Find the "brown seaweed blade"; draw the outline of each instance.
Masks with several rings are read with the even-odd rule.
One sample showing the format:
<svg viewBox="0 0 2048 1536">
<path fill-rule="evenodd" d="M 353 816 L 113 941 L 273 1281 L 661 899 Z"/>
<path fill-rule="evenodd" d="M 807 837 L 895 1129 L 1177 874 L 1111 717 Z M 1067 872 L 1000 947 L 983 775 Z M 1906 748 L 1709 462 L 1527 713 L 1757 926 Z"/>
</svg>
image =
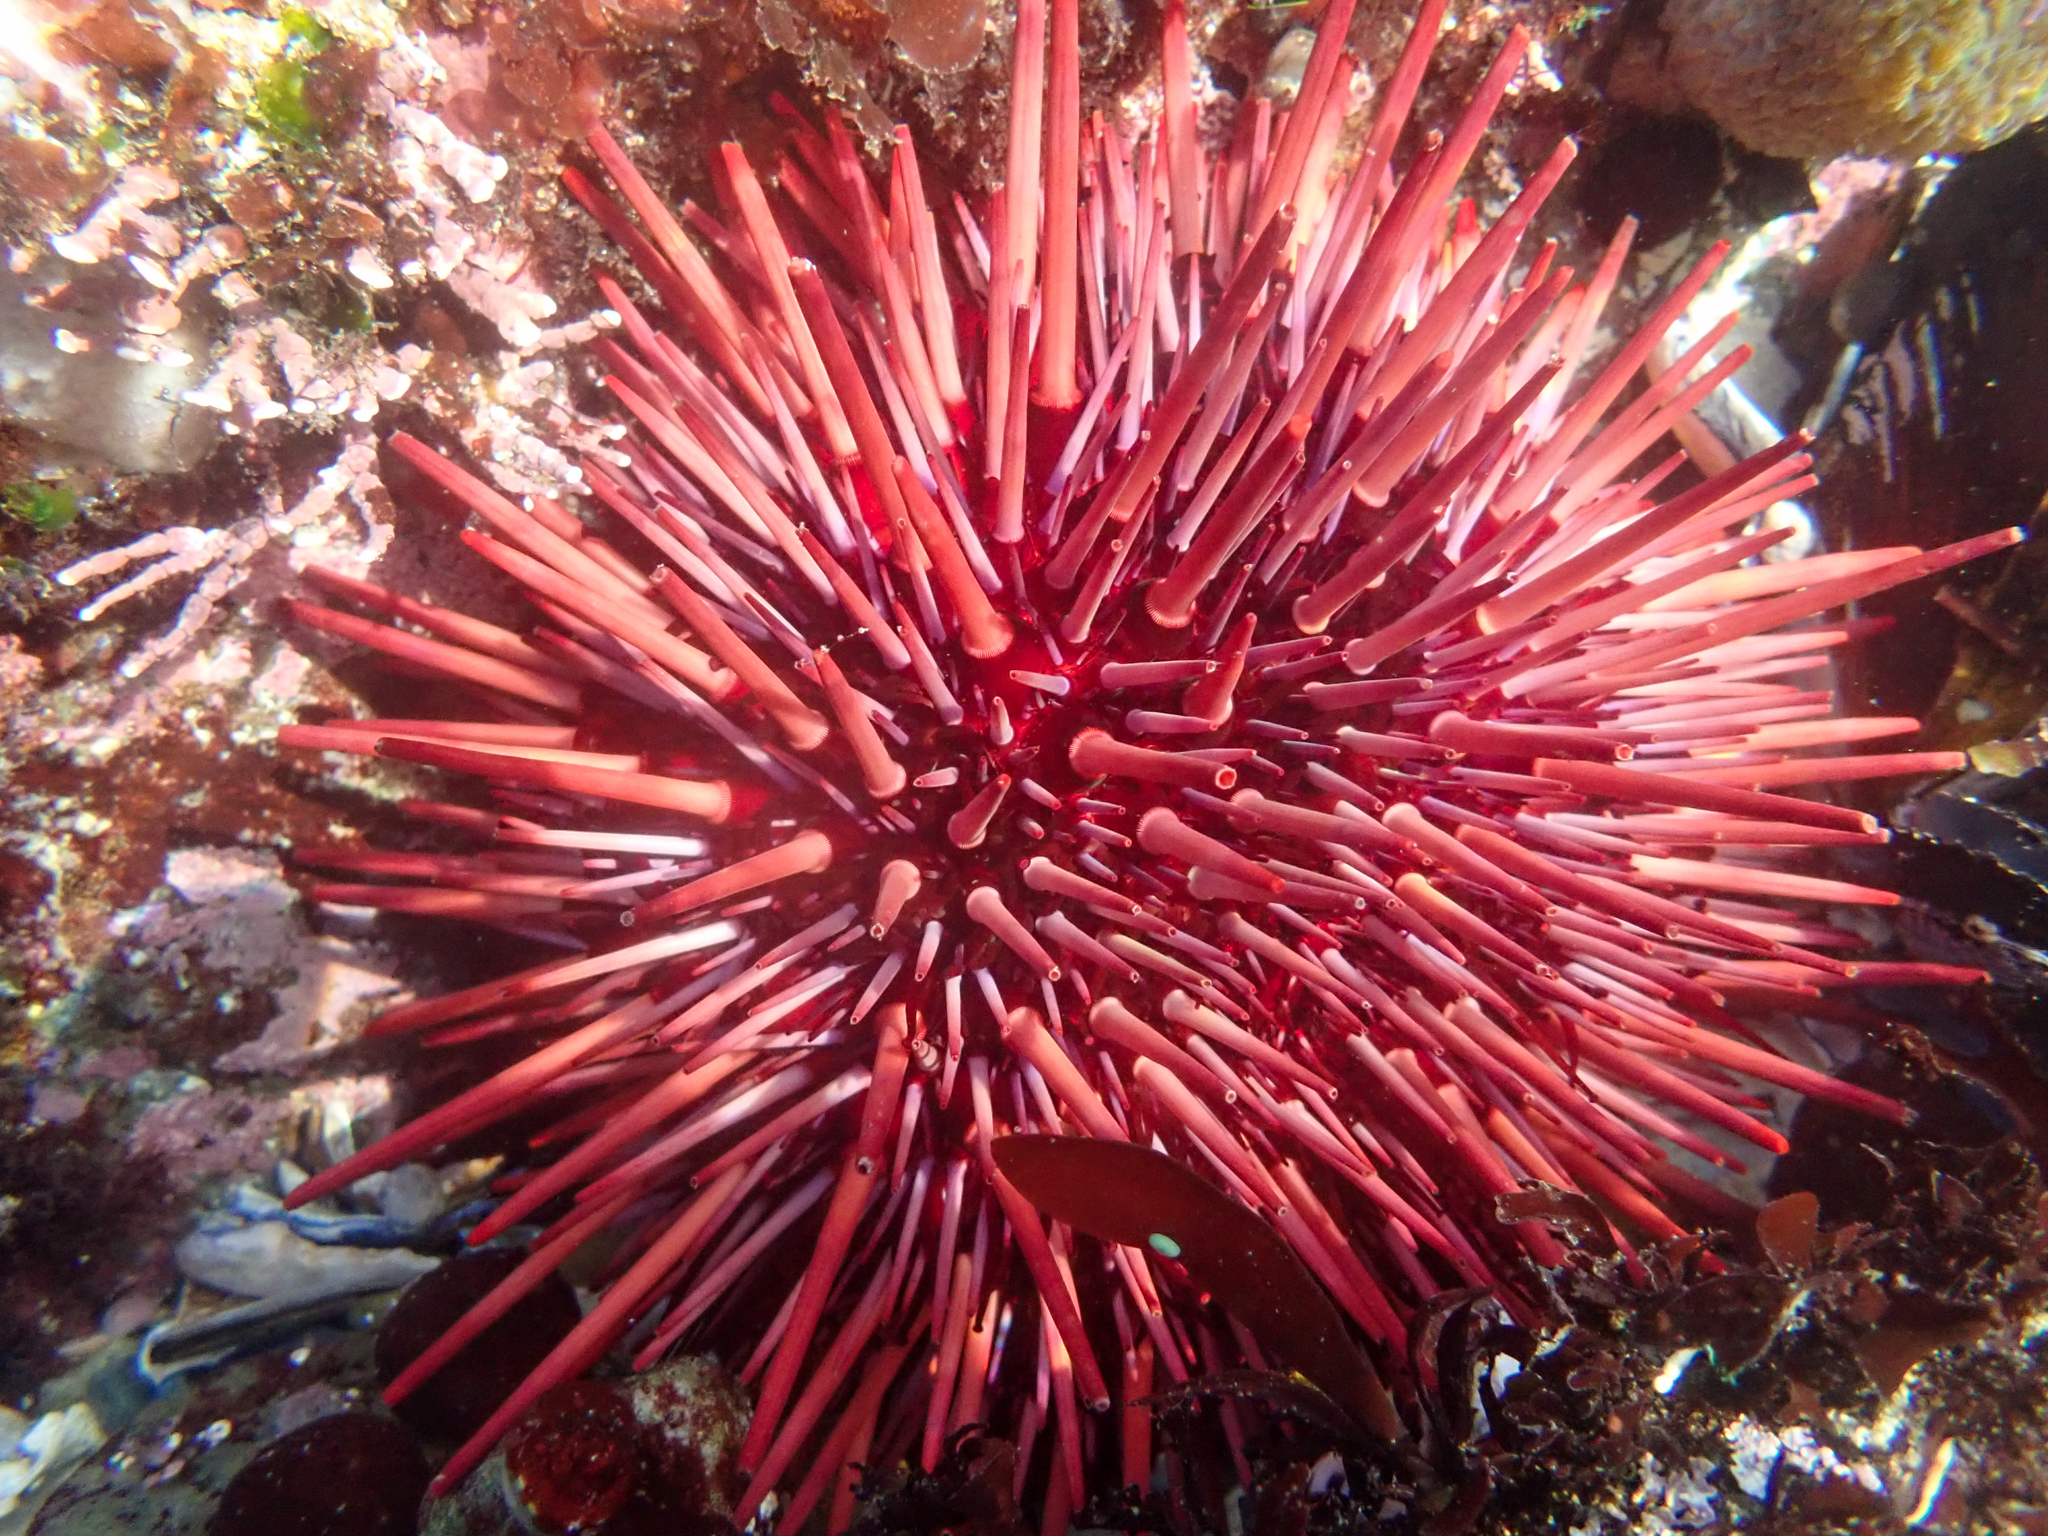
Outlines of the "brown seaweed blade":
<svg viewBox="0 0 2048 1536">
<path fill-rule="evenodd" d="M 1394 1404 L 1371 1362 L 1348 1334 L 1334 1305 L 1285 1242 L 1265 1221 L 1189 1169 L 1160 1153 L 1132 1144 L 1066 1136 L 1014 1135 L 997 1138 L 992 1147 L 997 1167 L 1034 1205 L 1099 1241 L 1140 1248 L 1173 1258 L 1286 1365 L 1319 1387 L 1367 1430 L 1392 1442 L 1407 1438 Z"/>
</svg>

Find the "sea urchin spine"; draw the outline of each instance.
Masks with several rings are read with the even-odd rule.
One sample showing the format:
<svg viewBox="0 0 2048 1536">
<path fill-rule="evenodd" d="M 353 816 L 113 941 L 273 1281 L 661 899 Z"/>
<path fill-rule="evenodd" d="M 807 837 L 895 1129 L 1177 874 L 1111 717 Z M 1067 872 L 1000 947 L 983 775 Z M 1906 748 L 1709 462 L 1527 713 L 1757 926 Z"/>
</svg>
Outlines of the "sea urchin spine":
<svg viewBox="0 0 2048 1536">
<path fill-rule="evenodd" d="M 1542 1223 L 1502 1224 L 1492 1202 L 1531 1178 L 1598 1198 L 1626 1248 L 1730 1202 L 1666 1160 L 1667 1143 L 1731 1167 L 1728 1139 L 1782 1151 L 1745 1078 L 1902 1118 L 1903 1108 L 1765 1050 L 1726 1010 L 1798 1002 L 1827 986 L 1975 981 L 1951 967 L 1865 961 L 1814 904 L 1892 902 L 1886 892 L 1789 868 L 1802 848 L 1885 841 L 1872 818 L 1782 789 L 1959 766 L 1952 754 L 1801 755 L 1913 730 L 1913 721 L 1838 719 L 1816 676 L 1860 622 L 1825 617 L 1861 596 L 2003 548 L 2020 535 L 1755 565 L 1780 534 L 1742 532 L 1761 508 L 1812 483 L 1796 439 L 1659 500 L 1675 461 L 1617 478 L 1744 355 L 1698 348 L 1610 419 L 1610 406 L 1721 257 L 1709 251 L 1602 370 L 1572 393 L 1629 234 L 1582 286 L 1544 249 L 1512 277 L 1525 231 L 1574 155 L 1567 140 L 1488 230 L 1452 195 L 1528 45 L 1516 30 L 1459 121 L 1396 176 L 1391 163 L 1445 6 L 1426 2 L 1355 171 L 1332 175 L 1351 4 L 1331 6 L 1294 108 L 1207 164 L 1194 131 L 1183 14 L 1168 3 L 1165 119 L 1134 143 L 1079 111 L 1075 0 L 1022 0 L 1008 193 L 936 212 L 907 134 L 877 183 L 842 126 L 795 123 L 775 189 L 729 144 L 719 166 L 737 221 L 675 217 L 609 136 L 591 145 L 622 201 L 578 172 L 569 188 L 634 262 L 665 315 L 604 279 L 624 340 L 596 344 L 629 430 L 584 476 L 634 555 L 548 499 L 516 504 L 413 438 L 391 448 L 489 527 L 464 539 L 525 589 L 543 622 L 523 635 L 317 571 L 321 590 L 395 624 L 295 602 L 295 617 L 472 691 L 487 719 L 347 721 L 285 730 L 286 747 L 375 753 L 484 779 L 492 807 L 409 806 L 491 844 L 473 856 L 302 850 L 301 862 L 362 877 L 315 897 L 492 924 L 566 952 L 512 976 L 389 1011 L 371 1027 L 436 1046 L 509 1036 L 530 1045 L 520 1061 L 297 1189 L 301 1203 L 514 1115 L 558 1115 L 475 1239 L 559 1210 L 522 1267 L 392 1392 L 403 1394 L 571 1249 L 606 1230 L 620 1243 L 601 1302 L 438 1477 L 451 1487 L 543 1390 L 586 1369 L 630 1331 L 643 1363 L 682 1341 L 712 1341 L 760 1382 L 742 1516 L 776 1488 L 846 1524 L 850 1463 L 937 1458 L 951 1429 L 987 1420 L 1030 1447 L 1049 1432 L 1048 1529 L 1103 1482 L 1149 1466 L 1144 1394 L 1225 1359 L 1174 1253 L 1093 1243 L 1040 1216 L 994 1163 L 998 1138 L 1039 1130 L 1164 1147 L 1265 1216 L 1366 1338 L 1387 1346 L 1435 1291 L 1484 1284 L 1529 1316 L 1517 1276 L 1565 1255 Z M 1121 1451 L 1082 1424 L 1122 1391 Z"/>
</svg>

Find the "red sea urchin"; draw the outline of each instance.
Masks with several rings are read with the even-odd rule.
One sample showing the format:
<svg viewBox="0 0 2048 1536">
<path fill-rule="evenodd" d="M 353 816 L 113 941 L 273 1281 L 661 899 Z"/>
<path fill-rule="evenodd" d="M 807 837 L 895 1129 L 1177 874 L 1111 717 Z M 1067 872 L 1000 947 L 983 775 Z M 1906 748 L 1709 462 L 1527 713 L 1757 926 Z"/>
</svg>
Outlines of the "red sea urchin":
<svg viewBox="0 0 2048 1536">
<path fill-rule="evenodd" d="M 1781 1150 L 1738 1073 L 1897 1118 L 1901 1107 L 1763 1050 L 1723 1008 L 1862 981 L 1952 983 L 1977 972 L 1838 958 L 1859 943 L 1812 904 L 1892 901 L 1885 892 L 1781 868 L 1766 851 L 1884 840 L 1871 817 L 1783 789 L 1958 766 L 1949 754 L 1800 755 L 1912 729 L 1913 721 L 1842 719 L 1801 683 L 1858 625 L 1824 614 L 2020 537 L 1749 564 L 1783 535 L 1740 532 L 1762 508 L 1810 484 L 1797 439 L 1659 501 L 1677 459 L 1616 479 L 1745 354 L 1686 382 L 1725 328 L 1602 421 L 1721 255 L 1711 251 L 1575 399 L 1570 386 L 1628 248 L 1624 231 L 1583 286 L 1544 251 L 1510 281 L 1519 240 L 1574 155 L 1567 140 L 1489 230 L 1451 197 L 1527 46 L 1517 31 L 1458 122 L 1395 176 L 1391 163 L 1445 6 L 1428 0 L 1355 171 L 1330 175 L 1351 68 L 1336 0 L 1291 113 L 1254 103 L 1229 154 L 1207 165 L 1195 136 L 1183 16 L 1168 5 L 1163 122 L 1134 145 L 1080 111 L 1074 2 L 1041 0 L 1020 9 L 1008 184 L 1044 196 L 934 216 L 906 132 L 879 186 L 842 129 L 796 126 L 774 200 L 736 145 L 719 166 L 737 225 L 687 210 L 708 256 L 607 136 L 592 145 L 626 206 L 574 171 L 570 190 L 632 258 L 668 313 L 651 319 L 606 280 L 626 342 L 597 344 L 631 428 L 587 484 L 663 566 L 650 573 L 553 501 L 514 504 L 412 438 L 391 446 L 490 525 L 464 540 L 523 586 L 546 620 L 527 637 L 329 574 L 318 585 L 410 628 L 294 603 L 298 618 L 476 688 L 491 721 L 359 721 L 287 730 L 287 746 L 375 753 L 491 780 L 494 808 L 412 805 L 495 844 L 476 857 L 308 850 L 305 863 L 427 883 L 327 885 L 316 897 L 507 926 L 584 952 L 386 1014 L 372 1028 L 441 1044 L 515 1035 L 532 1054 L 294 1192 L 301 1203 L 536 1105 L 563 1108 L 536 1144 L 572 1150 L 510 1181 L 480 1240 L 573 1196 L 516 1274 L 392 1387 L 403 1396 L 573 1249 L 609 1227 L 625 1242 L 601 1302 L 439 1475 L 459 1480 L 542 1390 L 584 1371 L 638 1321 L 641 1363 L 706 1334 L 760 1382 L 742 1514 L 782 1486 L 789 1518 L 851 1508 L 847 1467 L 906 1444 L 930 1466 L 951 1428 L 985 1420 L 1050 1447 L 1049 1526 L 1116 1467 L 1143 1474 L 1145 1414 L 1126 1415 L 1122 1453 L 1081 1429 L 1113 1397 L 1100 1351 L 1120 1340 L 1126 1401 L 1197 1366 L 1198 1298 L 1169 1251 L 1098 1246 L 1042 1219 L 995 1167 L 995 1140 L 1034 1129 L 1161 1145 L 1266 1217 L 1366 1337 L 1387 1345 L 1433 1292 L 1477 1283 L 1513 1299 L 1519 1269 L 1563 1257 L 1540 1223 L 1501 1224 L 1492 1201 L 1528 1178 L 1591 1195 L 1642 1238 L 1677 1234 L 1665 1200 L 1718 1208 L 1659 1148 L 1731 1161 L 1698 1127 Z M 742 1290 L 790 1287 L 771 1323 L 716 1327 Z"/>
</svg>

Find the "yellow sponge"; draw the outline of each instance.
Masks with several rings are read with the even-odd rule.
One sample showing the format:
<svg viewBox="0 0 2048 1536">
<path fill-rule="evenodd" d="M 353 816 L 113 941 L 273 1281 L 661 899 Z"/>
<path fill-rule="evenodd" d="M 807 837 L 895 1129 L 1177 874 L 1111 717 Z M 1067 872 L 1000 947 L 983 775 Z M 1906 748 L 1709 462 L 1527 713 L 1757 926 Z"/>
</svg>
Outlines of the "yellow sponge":
<svg viewBox="0 0 2048 1536">
<path fill-rule="evenodd" d="M 1850 152 L 1906 158 L 1984 148 L 2048 112 L 2048 0 L 1666 0 L 1661 21 L 1672 42 L 1664 63 L 1689 98 L 1744 144 L 1763 153 L 1793 157 L 1831 156 Z"/>
</svg>

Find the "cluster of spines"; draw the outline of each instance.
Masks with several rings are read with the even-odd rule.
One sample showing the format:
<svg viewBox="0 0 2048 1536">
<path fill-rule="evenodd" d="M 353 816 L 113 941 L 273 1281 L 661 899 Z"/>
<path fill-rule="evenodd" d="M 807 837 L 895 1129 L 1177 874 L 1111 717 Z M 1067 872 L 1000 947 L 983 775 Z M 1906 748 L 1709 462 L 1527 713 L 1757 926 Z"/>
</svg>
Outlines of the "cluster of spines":
<svg viewBox="0 0 2048 1536">
<path fill-rule="evenodd" d="M 1335 6 L 1289 113 L 1248 107 L 1231 151 L 1206 165 L 1195 132 L 1183 14 L 1167 7 L 1163 120 L 1134 146 L 1080 111 L 1075 5 L 1020 5 L 1009 175 L 980 222 L 956 196 L 944 246 L 907 133 L 880 196 L 843 127 L 795 125 L 774 201 L 736 145 L 718 165 L 736 223 L 666 206 L 608 135 L 591 146 L 624 203 L 575 171 L 568 184 L 661 300 L 666 326 L 605 278 L 624 340 L 596 347 L 632 431 L 584 471 L 590 492 L 665 563 L 649 573 L 555 502 L 513 503 L 412 438 L 392 448 L 490 526 L 463 538 L 523 588 L 547 622 L 524 635 L 322 571 L 316 585 L 395 624 L 300 602 L 298 617 L 488 700 L 492 721 L 363 720 L 288 729 L 286 746 L 372 753 L 491 780 L 494 809 L 413 805 L 496 845 L 478 856 L 310 850 L 305 862 L 406 883 L 318 886 L 321 898 L 491 923 L 579 952 L 387 1014 L 373 1027 L 443 1046 L 518 1034 L 528 1057 L 295 1192 L 301 1202 L 523 1111 L 562 1107 L 533 1145 L 569 1151 L 507 1181 L 482 1241 L 573 1196 L 519 1271 L 391 1390 L 401 1397 L 574 1248 L 608 1228 L 627 1234 L 600 1305 L 441 1474 L 459 1479 L 545 1387 L 585 1370 L 630 1331 L 641 1364 L 691 1337 L 739 1347 L 762 1396 L 744 1454 L 747 1513 L 813 1448 L 784 1518 L 847 1517 L 849 1463 L 938 1454 L 949 1429 L 989 1417 L 1030 1444 L 1050 1430 L 1049 1529 L 1086 1496 L 1081 1412 L 1113 1396 L 1081 1316 L 1076 1262 L 1104 1265 L 1126 1401 L 1234 1357 L 1161 1254 L 1092 1248 L 1036 1214 L 992 1162 L 997 1137 L 1032 1128 L 1165 1144 L 1268 1217 L 1366 1336 L 1394 1345 L 1413 1309 L 1449 1284 L 1490 1285 L 1523 1314 L 1514 1268 L 1566 1256 L 1541 1224 L 1496 1225 L 1487 1201 L 1531 1178 L 1591 1194 L 1640 1239 L 1676 1235 L 1670 1204 L 1728 1217 L 1735 1203 L 1667 1158 L 1665 1143 L 1730 1166 L 1719 1135 L 1782 1151 L 1743 1075 L 1898 1118 L 1900 1107 L 1762 1049 L 1725 1008 L 1798 1001 L 1829 985 L 1974 980 L 1951 967 L 1841 959 L 1858 942 L 1803 904 L 1890 902 L 1885 891 L 1781 869 L 1761 851 L 1883 841 L 1870 817 L 1774 790 L 1958 766 L 1949 754 L 1797 755 L 1914 729 L 1914 721 L 1835 719 L 1827 690 L 1797 687 L 1859 623 L 1807 624 L 1871 592 L 1996 550 L 2017 536 L 1751 564 L 1784 535 L 1740 533 L 1761 509 L 1812 484 L 1798 439 L 1657 501 L 1679 458 L 1617 479 L 1747 355 L 1740 347 L 1695 379 L 1726 326 L 1612 409 L 1722 255 L 1709 251 L 1576 396 L 1570 392 L 1629 248 L 1626 228 L 1582 287 L 1543 250 L 1509 283 L 1521 240 L 1574 154 L 1564 142 L 1490 229 L 1450 201 L 1525 53 L 1517 31 L 1454 126 L 1396 176 L 1391 164 L 1445 7 L 1426 3 L 1353 173 L 1330 174 L 1351 71 Z M 728 776 L 598 735 L 600 692 L 711 735 Z M 816 1233 L 780 1312 L 757 1338 L 717 1335 L 743 1281 L 791 1252 L 792 1231 Z M 1126 1406 L 1120 1469 L 1149 1481 L 1148 1420 Z M 962 347 L 959 314 L 978 304 L 984 347 Z M 1038 1362 L 1002 1361 L 1014 1328 Z M 993 836 L 1014 868 L 974 862 Z"/>
</svg>

